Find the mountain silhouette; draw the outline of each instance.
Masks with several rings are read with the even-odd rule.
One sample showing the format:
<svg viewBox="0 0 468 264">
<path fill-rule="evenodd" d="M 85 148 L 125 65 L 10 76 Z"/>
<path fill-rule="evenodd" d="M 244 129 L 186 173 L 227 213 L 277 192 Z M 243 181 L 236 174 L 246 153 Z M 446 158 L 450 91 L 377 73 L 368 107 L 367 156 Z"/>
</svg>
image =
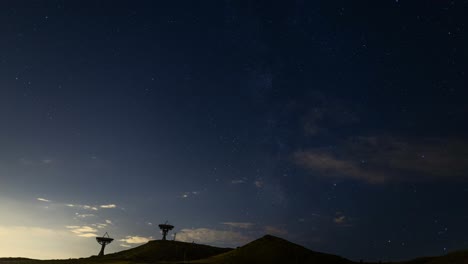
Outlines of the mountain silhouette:
<svg viewBox="0 0 468 264">
<path fill-rule="evenodd" d="M 441 256 L 433 257 L 429 257 L 419 258 L 405 262 L 403 263 L 406 264 L 468 264 L 468 250 L 463 250 L 461 251 L 457 251 Z"/>
<path fill-rule="evenodd" d="M 256 263 L 254 264 L 269 263 L 273 264 L 277 263 L 302 264 L 302 263 L 339 264 L 352 263 L 351 261 L 337 256 L 323 253 L 315 252 L 301 246 L 271 235 L 267 235 L 236 249 L 207 259 L 197 261 L 194 263 L 208 263 L 212 264 L 223 263 L 230 263 L 234 264 L 241 263 Z"/>
<path fill-rule="evenodd" d="M 88 258 L 55 260 L 37 260 L 25 258 L 0 258 L 0 264 L 113 264 L 123 264 L 162 263 L 168 264 L 185 263 L 212 264 L 310 264 L 352 264 L 357 263 L 335 255 L 316 252 L 278 237 L 270 235 L 266 235 L 237 249 L 215 247 L 201 244 L 172 241 L 155 240 L 134 248 L 103 256 L 102 257 L 94 256 Z M 443 256 L 418 258 L 407 261 L 397 262 L 400 264 L 468 264 L 468 251 L 457 251 Z M 365 264 L 371 264 L 369 261 Z"/>
<path fill-rule="evenodd" d="M 224 253 L 233 250 L 230 248 L 221 248 L 200 244 L 175 241 L 158 240 L 154 240 L 138 247 L 103 256 L 104 257 L 94 257 L 92 258 L 102 259 L 106 261 L 113 260 L 119 260 L 135 262 L 150 262 L 173 261 L 185 261 L 201 259 Z"/>
</svg>

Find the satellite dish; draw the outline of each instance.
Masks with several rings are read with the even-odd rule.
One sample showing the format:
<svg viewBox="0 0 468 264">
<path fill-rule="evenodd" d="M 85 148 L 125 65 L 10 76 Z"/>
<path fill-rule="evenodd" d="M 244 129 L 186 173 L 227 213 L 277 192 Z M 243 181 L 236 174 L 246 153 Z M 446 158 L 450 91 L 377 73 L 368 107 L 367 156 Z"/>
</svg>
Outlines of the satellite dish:
<svg viewBox="0 0 468 264">
<path fill-rule="evenodd" d="M 106 246 L 107 245 L 111 243 L 114 239 L 109 237 L 108 233 L 107 232 L 101 237 L 96 237 L 97 242 L 101 245 L 101 249 L 98 255 L 99 256 L 104 256 L 104 250 Z"/>
<path fill-rule="evenodd" d="M 159 228 L 162 230 L 163 236 L 162 240 L 166 240 L 167 233 L 174 228 L 174 226 L 167 223 L 169 222 L 167 221 L 163 224 L 159 224 Z"/>
</svg>

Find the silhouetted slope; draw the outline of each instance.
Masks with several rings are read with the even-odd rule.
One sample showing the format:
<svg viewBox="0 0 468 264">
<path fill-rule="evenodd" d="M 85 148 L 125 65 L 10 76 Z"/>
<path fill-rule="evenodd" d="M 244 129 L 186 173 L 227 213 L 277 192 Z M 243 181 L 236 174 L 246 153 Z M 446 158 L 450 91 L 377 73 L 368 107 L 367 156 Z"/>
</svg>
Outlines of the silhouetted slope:
<svg viewBox="0 0 468 264">
<path fill-rule="evenodd" d="M 173 241 L 167 241 L 157 240 L 155 241 L 151 241 L 145 244 L 135 248 L 107 255 L 101 258 L 104 260 L 116 260 L 140 262 L 175 261 L 194 260 L 206 258 L 233 250 L 228 248 L 221 248 L 198 244 Z"/>
<path fill-rule="evenodd" d="M 433 257 L 421 258 L 405 262 L 405 264 L 468 264 L 468 250 L 463 250 L 465 251 L 459 251 L 447 254 L 447 255 L 437 257 Z"/>
<path fill-rule="evenodd" d="M 0 258 L 0 264 L 17 264 L 32 263 L 36 263 L 40 262 L 40 260 L 36 260 L 32 259 L 17 257 L 11 257 L 9 258 Z"/>
<path fill-rule="evenodd" d="M 259 264 L 263 263 L 276 264 L 274 263 L 289 264 L 309 263 L 324 264 L 342 264 L 353 263 L 346 259 L 333 255 L 315 252 L 283 239 L 269 235 L 267 235 L 261 238 L 229 252 L 206 259 L 197 261 L 194 262 L 199 263 L 209 263 L 213 264 L 224 263 L 240 264 L 251 263 Z"/>
</svg>

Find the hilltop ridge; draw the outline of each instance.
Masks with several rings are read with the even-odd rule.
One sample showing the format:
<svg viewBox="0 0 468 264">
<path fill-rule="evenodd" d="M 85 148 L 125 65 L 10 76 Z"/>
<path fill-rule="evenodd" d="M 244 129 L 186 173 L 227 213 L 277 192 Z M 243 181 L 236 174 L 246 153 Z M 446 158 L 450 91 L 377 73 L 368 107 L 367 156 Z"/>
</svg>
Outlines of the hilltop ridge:
<svg viewBox="0 0 468 264">
<path fill-rule="evenodd" d="M 157 240 L 153 240 L 143 245 L 130 249 L 110 254 L 100 257 L 104 260 L 121 260 L 141 262 L 175 261 L 185 261 L 201 259 L 224 253 L 233 250 L 230 248 L 221 248 L 207 245 L 177 241 Z"/>
<path fill-rule="evenodd" d="M 137 247 L 106 255 L 101 257 L 95 256 L 86 258 L 55 260 L 38 260 L 16 257 L 4 258 L 0 258 L 0 264 L 109 264 L 123 264 L 162 263 L 168 264 L 187 263 L 210 264 L 249 264 L 251 263 L 260 264 L 352 264 L 357 263 L 350 260 L 335 255 L 312 251 L 304 247 L 281 238 L 271 235 L 266 235 L 260 238 L 235 249 L 229 248 L 223 248 L 200 244 L 175 241 L 154 240 Z M 417 258 L 413 260 L 398 262 L 400 264 L 468 264 L 468 250 L 453 252 L 443 256 Z"/>
<path fill-rule="evenodd" d="M 198 261 L 195 263 L 209 263 L 213 264 L 218 263 L 269 263 L 273 264 L 278 263 L 304 263 L 339 264 L 352 263 L 352 261 L 334 255 L 316 252 L 278 237 L 270 235 L 266 235 L 234 250 L 203 260 Z"/>
</svg>

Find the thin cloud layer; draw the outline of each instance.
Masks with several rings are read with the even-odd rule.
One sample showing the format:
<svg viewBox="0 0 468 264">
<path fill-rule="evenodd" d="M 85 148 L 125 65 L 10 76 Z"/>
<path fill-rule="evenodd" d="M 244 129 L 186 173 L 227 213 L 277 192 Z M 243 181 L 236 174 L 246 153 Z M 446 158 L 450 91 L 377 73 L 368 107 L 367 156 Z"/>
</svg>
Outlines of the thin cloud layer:
<svg viewBox="0 0 468 264">
<path fill-rule="evenodd" d="M 177 239 L 178 241 L 199 243 L 214 244 L 225 246 L 235 246 L 244 244 L 252 239 L 239 232 L 218 230 L 214 229 L 204 228 L 198 228 L 196 229 L 183 229 L 177 233 Z"/>
<path fill-rule="evenodd" d="M 70 231 L 80 237 L 96 237 L 97 235 L 96 233 L 98 230 L 90 226 L 66 226 L 67 229 L 70 229 Z"/>
<path fill-rule="evenodd" d="M 273 226 L 265 226 L 264 229 L 267 234 L 275 235 L 280 236 L 284 236 L 288 234 L 288 231 L 286 229 Z"/>
<path fill-rule="evenodd" d="M 334 217 L 333 222 L 337 224 L 344 224 L 346 221 L 346 217 L 344 215 L 341 215 Z"/>
<path fill-rule="evenodd" d="M 248 229 L 253 227 L 254 225 L 253 223 L 243 222 L 223 222 L 222 224 L 227 226 L 237 228 L 244 229 Z"/>
<path fill-rule="evenodd" d="M 108 204 L 106 205 L 100 205 L 100 208 L 106 209 L 110 209 L 118 207 L 114 204 Z"/>
<path fill-rule="evenodd" d="M 314 175 L 325 177 L 346 178 L 373 183 L 383 183 L 393 181 L 417 181 L 440 180 L 468 180 L 468 142 L 460 140 L 428 139 L 412 140 L 380 136 L 382 137 L 360 137 L 350 139 L 332 151 L 321 149 L 311 149 L 294 152 L 293 158 L 297 164 L 314 172 Z"/>
<path fill-rule="evenodd" d="M 343 177 L 370 182 L 371 183 L 381 183 L 385 181 L 385 176 L 380 173 L 381 172 L 367 170 L 360 167 L 358 162 L 351 160 L 341 159 L 335 158 L 332 154 L 324 152 L 312 150 L 307 151 L 299 151 L 294 154 L 294 159 L 299 165 L 312 170 L 318 171 L 321 176 Z"/>
<path fill-rule="evenodd" d="M 39 201 L 46 202 L 52 202 L 50 200 L 43 198 L 35 198 Z"/>
<path fill-rule="evenodd" d="M 309 136 L 319 136 L 334 130 L 338 128 L 344 127 L 355 124 L 359 122 L 359 118 L 355 113 L 344 107 L 338 102 L 333 102 L 325 98 L 321 98 L 320 102 L 317 102 L 320 106 L 310 109 L 307 113 L 302 119 L 303 126 L 305 134 Z"/>
<path fill-rule="evenodd" d="M 134 236 L 127 236 L 123 239 L 118 240 L 127 244 L 139 244 L 146 243 L 153 239 L 152 237 L 148 237 Z"/>
<path fill-rule="evenodd" d="M 98 211 L 99 210 L 98 207 L 89 205 L 72 204 L 66 204 L 67 207 L 78 208 L 86 210 Z"/>
<path fill-rule="evenodd" d="M 103 229 L 103 228 L 107 227 L 107 224 L 102 223 L 98 223 L 96 224 L 92 224 L 93 227 L 95 227 L 99 229 Z"/>
<path fill-rule="evenodd" d="M 246 182 L 246 180 L 244 179 L 233 179 L 232 181 L 231 179 L 231 184 L 242 184 Z"/>
</svg>

